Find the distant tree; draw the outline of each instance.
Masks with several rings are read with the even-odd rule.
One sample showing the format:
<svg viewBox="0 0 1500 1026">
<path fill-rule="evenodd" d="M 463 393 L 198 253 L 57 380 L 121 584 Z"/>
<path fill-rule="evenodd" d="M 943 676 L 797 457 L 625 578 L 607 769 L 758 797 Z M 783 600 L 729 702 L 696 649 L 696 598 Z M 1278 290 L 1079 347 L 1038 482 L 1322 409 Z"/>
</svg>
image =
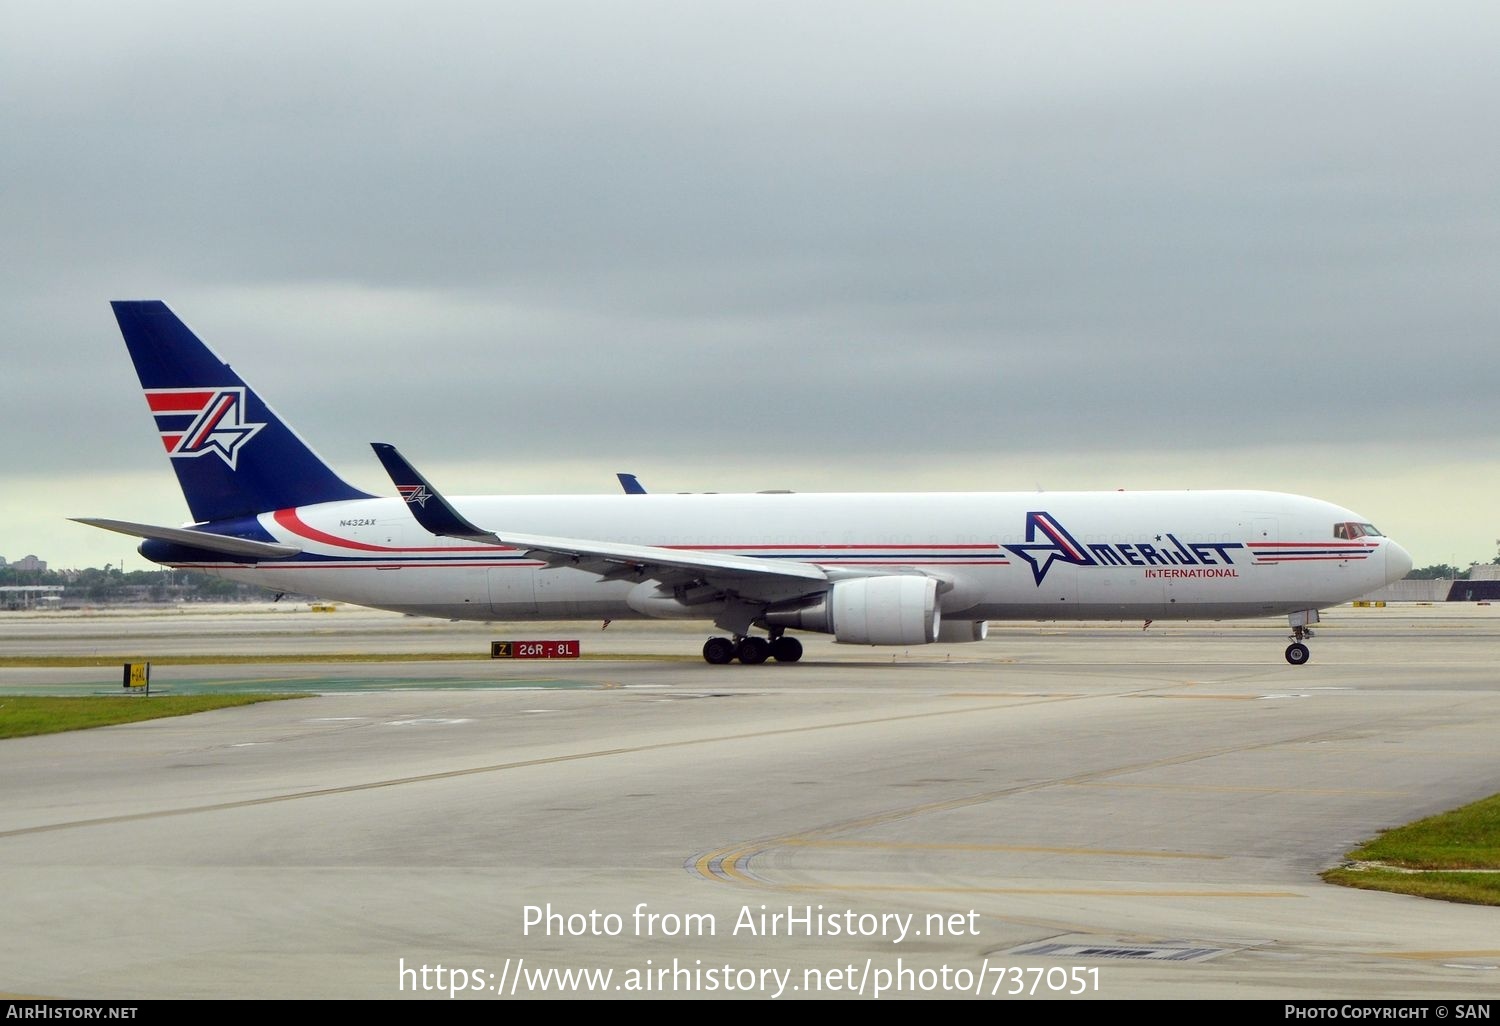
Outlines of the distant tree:
<svg viewBox="0 0 1500 1026">
<path fill-rule="evenodd" d="M 263 587 L 226 580 L 202 573 L 165 570 L 125 570 L 110 563 L 101 568 L 37 571 L 22 571 L 11 565 L 0 566 L 0 586 L 63 585 L 66 590 L 63 594 L 64 601 L 110 604 L 146 601 L 160 602 L 187 601 L 265 601 L 275 593 Z"/>
<path fill-rule="evenodd" d="M 41 571 L 22 570 L 14 566 L 0 567 L 0 585 L 15 586 L 64 583 L 63 576 L 53 570 Z"/>
<path fill-rule="evenodd" d="M 264 595 L 263 590 L 201 573 L 187 572 L 180 575 L 180 580 L 192 598 L 200 600 L 224 600 L 244 598 L 250 595 Z"/>
<path fill-rule="evenodd" d="M 118 599 L 124 592 L 125 587 L 122 573 L 107 563 L 102 570 L 92 568 L 82 571 L 73 584 L 69 586 L 70 593 L 80 593 L 91 602 L 105 602 Z"/>
<path fill-rule="evenodd" d="M 1428 580 L 1467 579 L 1469 575 L 1469 570 L 1462 570 L 1445 563 L 1415 569 L 1407 575 L 1407 579 Z"/>
</svg>

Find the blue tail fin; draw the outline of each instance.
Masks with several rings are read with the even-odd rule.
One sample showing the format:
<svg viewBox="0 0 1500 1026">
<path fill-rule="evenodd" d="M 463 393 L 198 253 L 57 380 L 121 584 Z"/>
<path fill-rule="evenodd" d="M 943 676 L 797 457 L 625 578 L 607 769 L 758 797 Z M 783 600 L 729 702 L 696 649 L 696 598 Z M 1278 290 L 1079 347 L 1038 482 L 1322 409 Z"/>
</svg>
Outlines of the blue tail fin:
<svg viewBox="0 0 1500 1026">
<path fill-rule="evenodd" d="M 111 303 L 163 442 L 195 521 L 216 521 L 314 503 L 371 497 L 345 482 L 224 362 L 160 301 L 116 301 Z"/>
</svg>

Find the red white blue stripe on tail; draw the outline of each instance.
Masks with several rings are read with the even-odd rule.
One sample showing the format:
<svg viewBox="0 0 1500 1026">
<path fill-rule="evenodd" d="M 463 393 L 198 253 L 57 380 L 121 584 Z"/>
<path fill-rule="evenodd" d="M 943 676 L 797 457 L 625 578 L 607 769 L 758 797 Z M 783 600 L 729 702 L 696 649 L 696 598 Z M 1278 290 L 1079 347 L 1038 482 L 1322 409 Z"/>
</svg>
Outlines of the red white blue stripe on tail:
<svg viewBox="0 0 1500 1026">
<path fill-rule="evenodd" d="M 116 301 L 111 303 L 163 444 L 168 453 L 194 520 L 200 523 L 224 521 L 302 505 L 372 497 L 344 481 L 222 360 L 161 301 Z"/>
</svg>

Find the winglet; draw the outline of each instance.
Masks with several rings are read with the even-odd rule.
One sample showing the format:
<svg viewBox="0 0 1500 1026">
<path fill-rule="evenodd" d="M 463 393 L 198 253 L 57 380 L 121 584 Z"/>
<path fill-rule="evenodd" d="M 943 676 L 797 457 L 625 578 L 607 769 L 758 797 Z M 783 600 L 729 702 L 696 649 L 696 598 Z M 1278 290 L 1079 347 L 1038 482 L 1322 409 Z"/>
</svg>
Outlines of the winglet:
<svg viewBox="0 0 1500 1026">
<path fill-rule="evenodd" d="M 444 497 L 390 444 L 374 442 L 372 448 L 390 476 L 398 491 L 419 524 L 434 535 L 503 544 L 495 534 L 478 528 L 458 513 Z"/>
<path fill-rule="evenodd" d="M 646 494 L 646 490 L 639 481 L 636 475 L 627 473 L 617 473 L 616 476 L 625 493 L 628 494 Z"/>
</svg>

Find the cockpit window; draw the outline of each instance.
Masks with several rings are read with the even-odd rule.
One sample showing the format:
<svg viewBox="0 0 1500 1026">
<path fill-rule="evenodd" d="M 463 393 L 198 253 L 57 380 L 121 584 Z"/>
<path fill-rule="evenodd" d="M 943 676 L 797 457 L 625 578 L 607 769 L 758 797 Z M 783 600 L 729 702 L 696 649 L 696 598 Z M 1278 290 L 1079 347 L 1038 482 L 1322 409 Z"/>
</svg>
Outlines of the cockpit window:
<svg viewBox="0 0 1500 1026">
<path fill-rule="evenodd" d="M 1364 537 L 1384 537 L 1373 524 L 1353 522 L 1342 522 L 1334 525 L 1333 536 L 1338 539 L 1352 540 Z"/>
</svg>

